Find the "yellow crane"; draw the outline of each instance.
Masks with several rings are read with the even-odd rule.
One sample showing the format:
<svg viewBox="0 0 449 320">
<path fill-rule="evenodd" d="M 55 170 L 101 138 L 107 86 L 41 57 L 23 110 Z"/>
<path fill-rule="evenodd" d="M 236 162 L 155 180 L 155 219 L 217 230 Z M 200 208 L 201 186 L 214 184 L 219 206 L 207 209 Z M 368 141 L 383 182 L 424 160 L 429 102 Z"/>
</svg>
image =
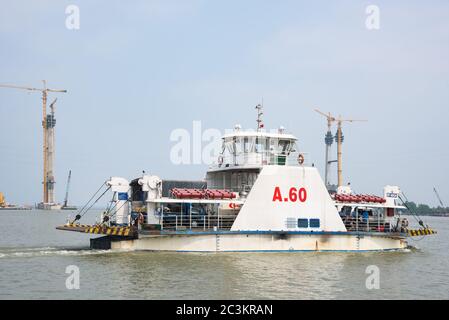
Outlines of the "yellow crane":
<svg viewBox="0 0 449 320">
<path fill-rule="evenodd" d="M 2 207 L 6 205 L 6 204 L 3 193 L 1 191 L 0 194 L 0 207 Z"/>
<path fill-rule="evenodd" d="M 317 109 L 315 109 L 316 112 L 326 117 L 328 126 L 328 131 L 326 135 L 325 141 L 326 145 L 326 159 L 325 182 L 327 187 L 328 181 L 328 177 L 330 161 L 328 160 L 330 147 L 333 141 L 333 138 L 331 133 L 331 129 L 332 123 L 337 122 L 337 133 L 335 137 L 337 144 L 338 181 L 338 187 L 343 186 L 342 169 L 342 144 L 343 142 L 342 125 L 343 122 L 349 122 L 368 121 L 366 120 L 346 119 L 342 119 L 340 115 L 338 118 L 331 115 L 331 113 L 325 113 Z"/>
<path fill-rule="evenodd" d="M 46 81 L 42 80 L 43 84 L 43 88 L 38 88 L 5 84 L 0 84 L 0 87 L 18 89 L 30 91 L 38 91 L 42 93 L 42 116 L 43 138 L 43 204 L 54 203 L 54 187 L 53 164 L 53 144 L 54 136 L 53 129 L 55 125 L 54 110 L 54 104 L 56 100 L 51 104 L 52 113 L 47 116 L 47 96 L 49 92 L 58 93 L 66 93 L 68 90 L 54 89 L 47 88 Z"/>
</svg>

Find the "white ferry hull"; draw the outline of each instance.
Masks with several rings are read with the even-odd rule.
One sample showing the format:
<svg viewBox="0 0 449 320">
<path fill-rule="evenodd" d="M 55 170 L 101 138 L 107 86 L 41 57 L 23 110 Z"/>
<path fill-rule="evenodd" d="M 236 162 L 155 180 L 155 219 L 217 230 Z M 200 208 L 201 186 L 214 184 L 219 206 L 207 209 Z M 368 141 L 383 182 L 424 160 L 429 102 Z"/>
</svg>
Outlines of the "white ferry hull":
<svg viewBox="0 0 449 320">
<path fill-rule="evenodd" d="M 208 234 L 204 235 L 178 235 L 148 236 L 133 240 L 129 240 L 115 241 L 111 242 L 111 249 L 186 252 L 283 252 L 306 251 L 378 251 L 399 250 L 407 248 L 407 242 L 404 237 L 395 237 L 368 235 L 363 235 L 359 236 L 351 234 L 346 235 L 324 234 L 290 234 L 286 235 L 272 234 Z"/>
</svg>

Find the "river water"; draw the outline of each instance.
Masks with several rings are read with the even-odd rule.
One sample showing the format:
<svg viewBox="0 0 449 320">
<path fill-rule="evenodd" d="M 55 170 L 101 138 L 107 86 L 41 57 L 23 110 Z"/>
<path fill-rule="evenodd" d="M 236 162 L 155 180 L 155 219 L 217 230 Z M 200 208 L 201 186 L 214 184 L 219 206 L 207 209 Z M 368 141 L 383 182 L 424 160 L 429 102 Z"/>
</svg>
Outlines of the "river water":
<svg viewBox="0 0 449 320">
<path fill-rule="evenodd" d="M 55 230 L 55 226 L 64 224 L 69 212 L 30 211 L 0 211 L 0 299 L 449 299 L 449 218 L 429 217 L 424 220 L 438 231 L 438 235 L 428 236 L 423 239 L 415 238 L 409 242 L 414 248 L 405 252 L 367 253 L 220 253 L 216 254 L 135 252 L 89 250 L 89 235 Z M 72 275 L 66 272 L 68 266 L 76 266 L 79 270 L 79 289 L 66 289 L 66 279 Z M 366 283 L 368 278 L 367 267 L 375 265 L 379 271 L 379 289 L 368 289 Z M 85 222 L 89 223 L 95 220 L 97 212 L 87 214 Z"/>
</svg>

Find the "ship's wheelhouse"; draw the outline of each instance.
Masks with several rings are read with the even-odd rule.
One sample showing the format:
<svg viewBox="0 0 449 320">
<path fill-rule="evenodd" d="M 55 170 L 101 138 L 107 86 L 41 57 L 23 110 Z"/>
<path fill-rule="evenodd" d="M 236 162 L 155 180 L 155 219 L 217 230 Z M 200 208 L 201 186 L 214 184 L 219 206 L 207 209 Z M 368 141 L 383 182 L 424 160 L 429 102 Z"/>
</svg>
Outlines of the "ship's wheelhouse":
<svg viewBox="0 0 449 320">
<path fill-rule="evenodd" d="M 220 189 L 228 189 L 239 193 L 243 196 L 249 192 L 254 184 L 263 166 L 270 165 L 298 165 L 298 153 L 296 144 L 297 138 L 290 134 L 285 133 L 283 128 L 279 129 L 276 133 L 261 131 L 241 131 L 237 125 L 234 132 L 223 136 L 222 141 L 222 150 L 216 163 L 211 166 L 207 172 L 206 179 L 208 187 Z"/>
<path fill-rule="evenodd" d="M 238 130 L 231 134 L 225 135 L 222 139 L 222 150 L 214 169 L 237 167 L 259 166 L 268 165 L 296 165 L 296 158 L 293 158 L 294 155 L 298 155 L 296 144 L 297 139 L 292 135 L 284 133 L 282 128 L 278 133 L 270 133 L 257 131 L 247 131 L 243 132 Z"/>
</svg>

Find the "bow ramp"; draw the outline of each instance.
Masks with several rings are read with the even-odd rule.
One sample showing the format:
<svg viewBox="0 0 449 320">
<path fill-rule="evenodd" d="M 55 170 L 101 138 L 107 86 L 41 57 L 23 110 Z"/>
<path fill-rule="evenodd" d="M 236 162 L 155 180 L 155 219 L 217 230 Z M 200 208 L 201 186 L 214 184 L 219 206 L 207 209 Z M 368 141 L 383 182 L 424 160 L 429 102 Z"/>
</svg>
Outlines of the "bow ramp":
<svg viewBox="0 0 449 320">
<path fill-rule="evenodd" d="M 129 226 L 123 226 L 125 227 L 117 226 L 112 226 L 112 227 L 100 225 L 86 225 L 69 223 L 65 225 L 56 227 L 57 230 L 71 231 L 83 233 L 95 234 L 99 234 L 112 236 L 116 236 L 126 238 L 135 238 L 137 235 L 137 231 L 135 227 Z"/>
<path fill-rule="evenodd" d="M 410 229 L 408 230 L 408 234 L 410 237 L 419 236 L 423 236 L 435 234 L 437 233 L 436 231 L 430 228 L 425 228 L 423 229 Z"/>
</svg>

